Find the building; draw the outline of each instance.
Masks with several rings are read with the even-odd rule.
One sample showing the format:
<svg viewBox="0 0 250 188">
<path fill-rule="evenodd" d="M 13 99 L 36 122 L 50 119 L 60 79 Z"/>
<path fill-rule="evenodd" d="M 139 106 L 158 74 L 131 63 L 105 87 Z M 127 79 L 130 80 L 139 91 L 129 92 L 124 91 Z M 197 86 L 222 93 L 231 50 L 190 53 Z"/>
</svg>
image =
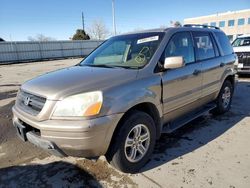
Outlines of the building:
<svg viewBox="0 0 250 188">
<path fill-rule="evenodd" d="M 250 34 L 250 9 L 245 9 L 247 10 L 233 11 L 232 11 L 210 15 L 198 17 L 184 19 L 184 24 L 201 24 L 206 25 L 215 26 L 219 27 L 224 31 L 231 41 L 235 39 L 238 36 L 244 34 Z"/>
</svg>

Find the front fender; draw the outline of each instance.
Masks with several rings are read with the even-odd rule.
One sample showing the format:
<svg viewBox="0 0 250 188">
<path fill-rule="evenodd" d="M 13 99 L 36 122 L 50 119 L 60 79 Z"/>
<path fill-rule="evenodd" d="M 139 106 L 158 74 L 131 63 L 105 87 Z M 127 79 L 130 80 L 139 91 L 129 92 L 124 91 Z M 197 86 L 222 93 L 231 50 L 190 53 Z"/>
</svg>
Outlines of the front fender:
<svg viewBox="0 0 250 188">
<path fill-rule="evenodd" d="M 145 102 L 150 103 L 152 103 L 158 109 L 160 117 L 162 116 L 161 94 L 162 90 L 161 81 L 161 77 L 158 75 L 152 75 L 152 76 L 145 78 L 137 79 L 121 85 L 114 87 L 108 89 L 108 90 L 104 91 L 104 102 L 103 109 L 102 113 L 109 115 L 117 113 L 124 113 L 128 111 L 130 109 L 138 104 L 145 103 Z"/>
</svg>

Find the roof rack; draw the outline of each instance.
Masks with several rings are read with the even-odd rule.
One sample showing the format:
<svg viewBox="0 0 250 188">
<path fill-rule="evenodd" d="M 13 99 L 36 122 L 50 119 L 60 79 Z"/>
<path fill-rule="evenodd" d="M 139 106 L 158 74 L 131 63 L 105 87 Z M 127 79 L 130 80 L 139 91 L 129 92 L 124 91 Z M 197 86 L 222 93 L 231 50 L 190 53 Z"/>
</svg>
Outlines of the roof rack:
<svg viewBox="0 0 250 188">
<path fill-rule="evenodd" d="M 194 27 L 207 28 L 220 29 L 219 27 L 206 25 L 196 24 L 186 24 L 182 26 L 185 27 Z"/>
</svg>

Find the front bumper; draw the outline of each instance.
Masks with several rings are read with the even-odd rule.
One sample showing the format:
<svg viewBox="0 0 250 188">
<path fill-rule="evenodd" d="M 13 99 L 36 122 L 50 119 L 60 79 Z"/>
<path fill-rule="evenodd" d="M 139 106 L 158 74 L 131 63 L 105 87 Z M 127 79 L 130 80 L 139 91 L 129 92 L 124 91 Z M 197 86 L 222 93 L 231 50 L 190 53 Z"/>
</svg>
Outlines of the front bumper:
<svg viewBox="0 0 250 188">
<path fill-rule="evenodd" d="M 237 74 L 250 74 L 250 66 L 249 68 L 245 69 L 247 68 L 239 69 L 238 67 L 237 71 Z"/>
<path fill-rule="evenodd" d="M 90 157 L 96 157 L 105 154 L 109 146 L 112 136 L 114 132 L 115 128 L 123 114 L 117 114 L 86 120 L 52 120 L 38 121 L 32 120 L 26 116 L 22 111 L 20 111 L 14 106 L 12 110 L 13 112 L 13 123 L 18 131 L 18 135 L 20 135 L 20 129 L 25 134 L 20 136 L 25 140 L 27 140 L 36 145 L 46 150 L 55 155 L 59 156 L 63 156 Z"/>
</svg>

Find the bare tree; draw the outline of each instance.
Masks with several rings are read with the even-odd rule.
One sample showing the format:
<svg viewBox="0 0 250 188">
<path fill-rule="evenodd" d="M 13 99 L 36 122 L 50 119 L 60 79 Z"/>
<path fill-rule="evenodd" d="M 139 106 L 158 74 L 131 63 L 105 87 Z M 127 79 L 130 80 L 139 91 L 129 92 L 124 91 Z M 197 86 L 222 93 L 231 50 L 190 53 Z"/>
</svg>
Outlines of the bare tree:
<svg viewBox="0 0 250 188">
<path fill-rule="evenodd" d="M 110 34 L 109 30 L 106 27 L 103 21 L 101 20 L 94 20 L 91 25 L 91 26 L 88 30 L 88 32 L 90 35 L 92 39 L 102 40 L 107 38 Z"/>
<path fill-rule="evenodd" d="M 34 37 L 29 36 L 28 39 L 30 41 L 52 41 L 57 39 L 54 38 L 45 36 L 42 34 L 38 34 Z"/>
</svg>

